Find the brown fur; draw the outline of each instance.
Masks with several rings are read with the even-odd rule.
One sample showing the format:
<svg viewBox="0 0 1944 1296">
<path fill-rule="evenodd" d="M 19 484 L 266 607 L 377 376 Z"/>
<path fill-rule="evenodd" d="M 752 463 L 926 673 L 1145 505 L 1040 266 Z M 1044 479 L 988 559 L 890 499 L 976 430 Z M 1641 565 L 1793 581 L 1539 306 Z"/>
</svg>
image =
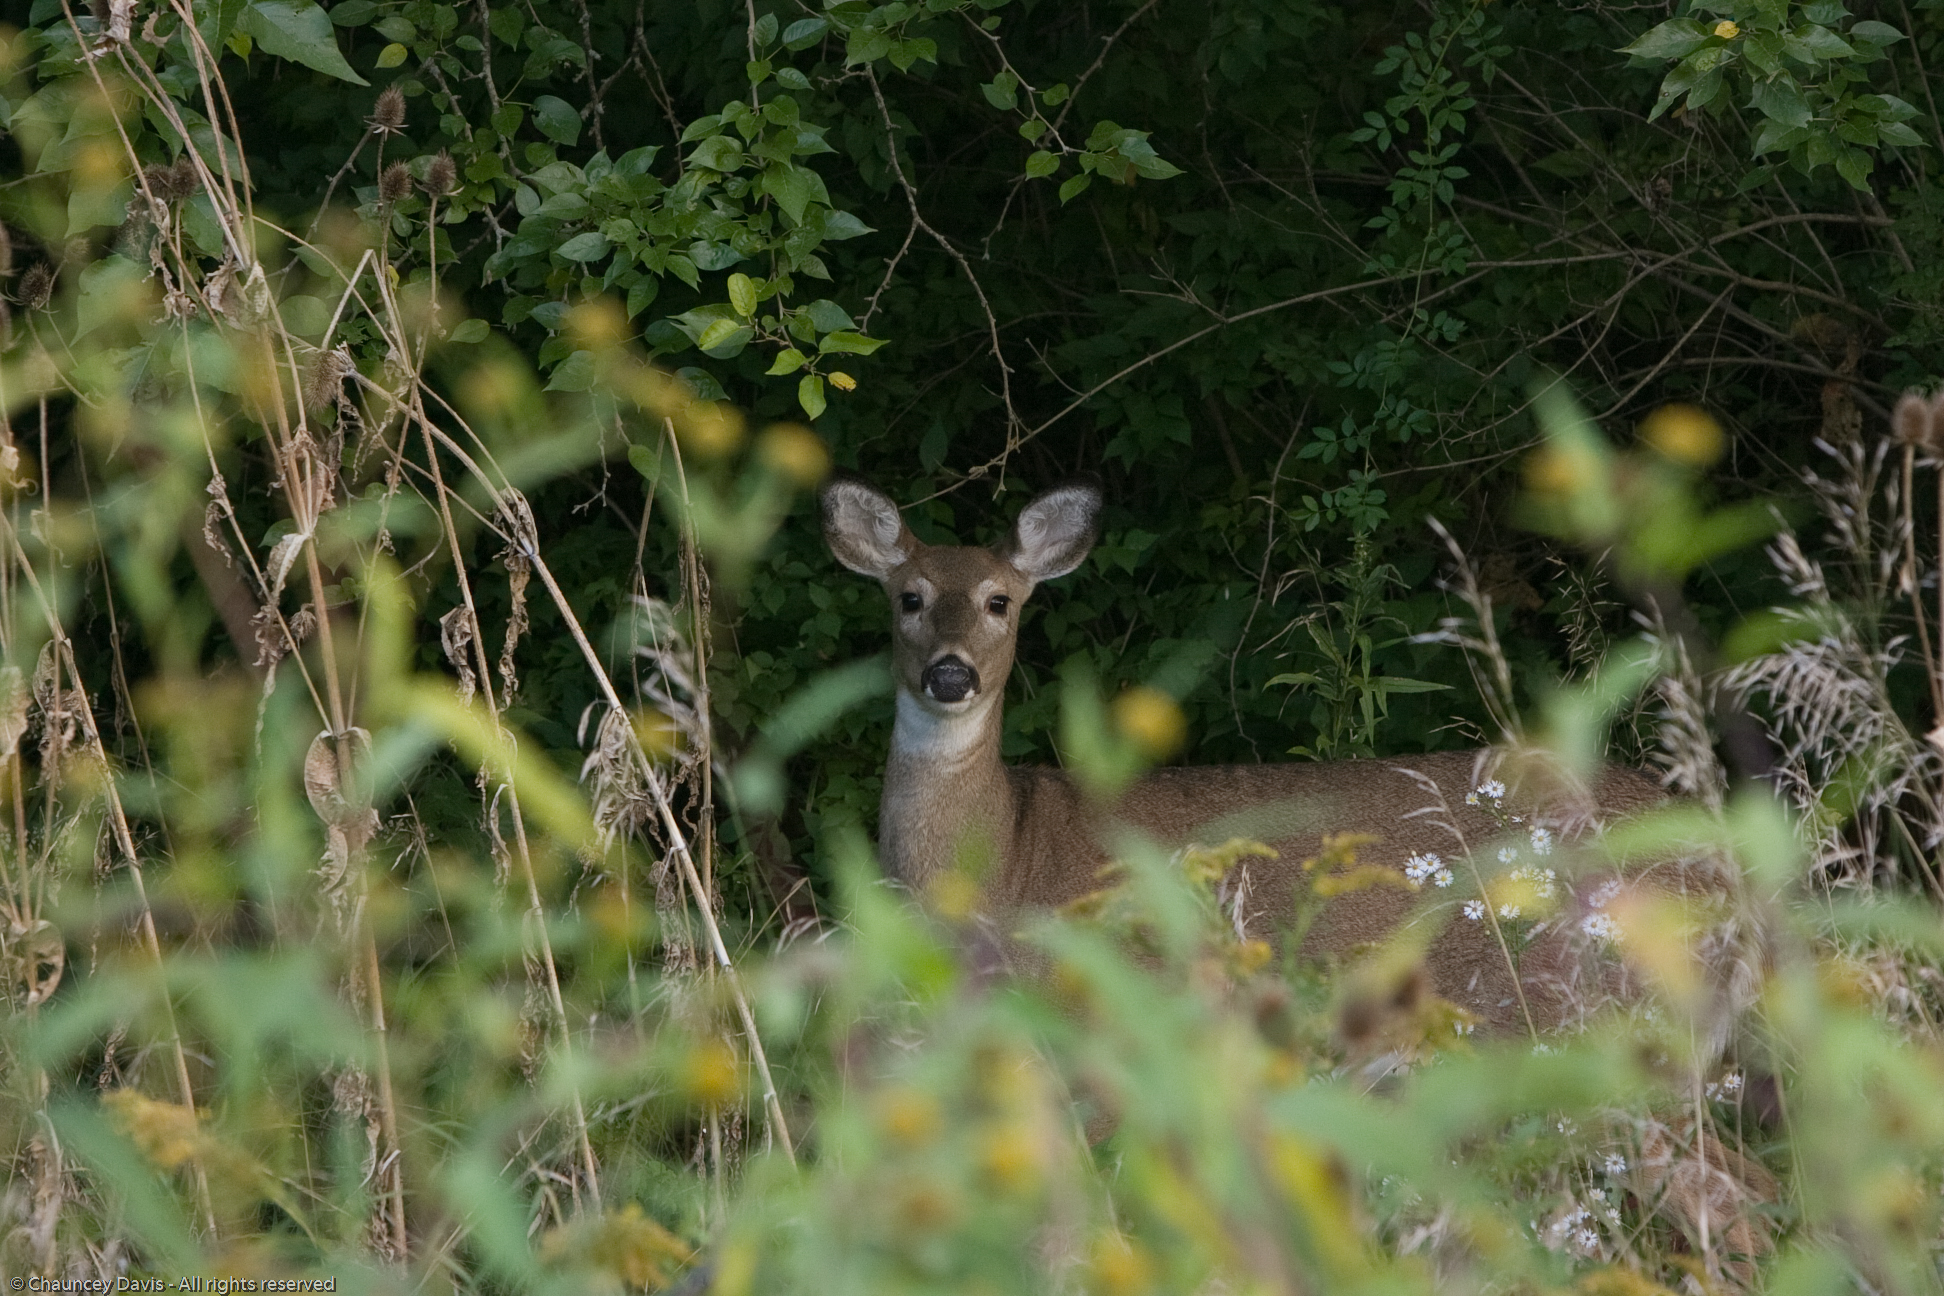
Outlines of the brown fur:
<svg viewBox="0 0 1944 1296">
<path fill-rule="evenodd" d="M 1400 870 L 1414 853 L 1435 852 L 1463 877 L 1465 847 L 1482 853 L 1502 832 L 1485 810 L 1465 806 L 1465 795 L 1494 772 L 1492 752 L 1442 752 L 1407 758 L 1276 765 L 1164 768 L 1138 779 L 1110 810 L 1091 805 L 1064 771 L 1005 767 L 999 757 L 1003 689 L 1012 667 L 1020 607 L 1037 583 L 1078 567 L 1091 544 L 1099 494 L 1085 484 L 1056 488 L 1029 503 L 1000 549 L 923 545 L 903 526 L 893 502 L 861 483 L 842 479 L 825 491 L 825 532 L 840 562 L 883 583 L 892 607 L 898 719 L 886 772 L 880 821 L 881 854 L 889 875 L 923 893 L 949 870 L 988 861 L 981 888 L 984 906 L 996 912 L 1064 904 L 1097 889 L 1107 857 L 1101 830 L 1108 817 L 1133 826 L 1168 848 L 1252 836 L 1276 848 L 1276 860 L 1252 859 L 1244 925 L 1249 936 L 1280 937 L 1309 879 L 1301 864 L 1323 854 L 1323 835 L 1351 832 L 1375 836 L 1358 861 Z M 1517 992 L 1491 924 L 1456 917 L 1456 901 L 1427 910 L 1426 899 L 1472 893 L 1462 886 L 1426 895 L 1382 885 L 1340 895 L 1326 904 L 1304 943 L 1310 952 L 1343 954 L 1386 938 L 1413 915 L 1431 927 L 1426 960 L 1435 991 L 1495 1025 L 1511 1027 L 1522 1019 Z M 1544 821 L 1566 840 L 1601 816 L 1644 809 L 1662 797 L 1658 785 L 1638 773 L 1608 768 L 1587 795 L 1544 798 Z M 1535 1020 L 1558 1021 L 1571 994 L 1576 961 L 1559 933 L 1569 928 L 1574 902 L 1568 894 L 1552 934 L 1521 953 L 1522 979 Z M 963 699 L 942 703 L 927 690 L 936 664 L 955 657 L 976 671 L 977 686 Z M 1536 800 L 1515 786 L 1507 809 L 1531 808 Z"/>
</svg>

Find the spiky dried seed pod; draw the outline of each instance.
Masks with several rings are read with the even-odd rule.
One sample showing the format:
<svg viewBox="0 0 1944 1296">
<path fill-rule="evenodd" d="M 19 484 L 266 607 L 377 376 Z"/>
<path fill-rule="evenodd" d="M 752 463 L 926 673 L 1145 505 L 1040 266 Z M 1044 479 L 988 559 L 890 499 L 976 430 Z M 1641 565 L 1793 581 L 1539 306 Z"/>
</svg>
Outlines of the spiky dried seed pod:
<svg viewBox="0 0 1944 1296">
<path fill-rule="evenodd" d="M 203 189 L 202 173 L 191 156 L 186 152 L 178 157 L 172 168 L 172 185 L 179 196 L 184 199 L 192 197 Z"/>
<path fill-rule="evenodd" d="M 26 309 L 37 311 L 45 308 L 53 293 L 55 277 L 51 268 L 45 261 L 34 263 L 22 276 L 18 285 L 18 299 Z"/>
<path fill-rule="evenodd" d="M 441 151 L 427 163 L 426 175 L 422 185 L 425 192 L 435 197 L 443 196 L 452 192 L 457 186 L 457 170 L 455 161 L 447 152 Z"/>
<path fill-rule="evenodd" d="M 319 354 L 308 376 L 304 393 L 307 405 L 314 410 L 322 410 L 337 400 L 342 382 L 355 371 L 355 364 L 343 350 L 333 350 Z"/>
<path fill-rule="evenodd" d="M 1914 391 L 1907 391 L 1899 400 L 1892 414 L 1892 425 L 1896 439 L 1901 444 L 1920 451 L 1930 452 L 1936 444 L 1937 430 L 1931 403 Z"/>
<path fill-rule="evenodd" d="M 379 179 L 379 196 L 381 203 L 388 205 L 394 204 L 410 193 L 413 181 L 407 165 L 401 162 L 394 162 L 385 168 Z"/>
<path fill-rule="evenodd" d="M 377 98 L 372 115 L 368 120 L 373 129 L 387 133 L 399 130 L 404 124 L 406 113 L 405 97 L 401 89 L 395 84 L 386 88 Z"/>
</svg>

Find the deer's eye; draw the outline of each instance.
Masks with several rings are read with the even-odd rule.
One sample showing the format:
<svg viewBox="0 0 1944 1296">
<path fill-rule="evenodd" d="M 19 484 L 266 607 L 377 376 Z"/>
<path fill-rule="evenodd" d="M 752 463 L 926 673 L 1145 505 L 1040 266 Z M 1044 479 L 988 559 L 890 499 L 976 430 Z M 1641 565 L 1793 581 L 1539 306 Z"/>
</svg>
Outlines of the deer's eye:
<svg viewBox="0 0 1944 1296">
<path fill-rule="evenodd" d="M 988 603 L 988 611 L 993 615 L 1002 617 L 1006 615 L 1010 604 L 1009 596 L 999 595 L 991 598 Z"/>
<path fill-rule="evenodd" d="M 900 596 L 900 606 L 905 613 L 916 613 L 922 609 L 922 598 L 918 593 L 906 592 Z"/>
</svg>

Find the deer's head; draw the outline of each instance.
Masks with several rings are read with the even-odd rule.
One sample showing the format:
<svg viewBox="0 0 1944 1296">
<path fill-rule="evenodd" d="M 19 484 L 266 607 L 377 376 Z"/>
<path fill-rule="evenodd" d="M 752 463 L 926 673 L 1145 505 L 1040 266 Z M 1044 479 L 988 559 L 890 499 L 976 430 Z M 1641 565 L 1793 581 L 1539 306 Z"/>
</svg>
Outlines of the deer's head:
<svg viewBox="0 0 1944 1296">
<path fill-rule="evenodd" d="M 822 496 L 825 535 L 834 555 L 845 567 L 879 581 L 889 597 L 894 629 L 894 675 L 898 688 L 934 714 L 951 715 L 982 708 L 1001 695 L 1013 663 L 1021 607 L 1038 582 L 1074 571 L 1092 547 L 1102 495 L 1090 482 L 1067 483 L 1037 495 L 1021 510 L 1008 537 L 994 547 L 925 545 L 906 527 L 893 500 L 858 480 L 840 478 L 827 485 Z"/>
</svg>

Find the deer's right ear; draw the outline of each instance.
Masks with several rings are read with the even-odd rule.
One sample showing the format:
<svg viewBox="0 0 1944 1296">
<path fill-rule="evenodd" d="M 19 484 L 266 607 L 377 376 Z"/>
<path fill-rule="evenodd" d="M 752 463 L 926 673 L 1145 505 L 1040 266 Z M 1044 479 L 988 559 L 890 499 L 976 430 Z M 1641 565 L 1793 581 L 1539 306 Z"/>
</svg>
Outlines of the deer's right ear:
<svg viewBox="0 0 1944 1296">
<path fill-rule="evenodd" d="M 837 560 L 848 569 L 881 581 L 910 558 L 920 543 L 904 524 L 894 501 L 859 480 L 838 477 L 827 485 L 822 494 L 823 524 L 827 542 Z"/>
</svg>

